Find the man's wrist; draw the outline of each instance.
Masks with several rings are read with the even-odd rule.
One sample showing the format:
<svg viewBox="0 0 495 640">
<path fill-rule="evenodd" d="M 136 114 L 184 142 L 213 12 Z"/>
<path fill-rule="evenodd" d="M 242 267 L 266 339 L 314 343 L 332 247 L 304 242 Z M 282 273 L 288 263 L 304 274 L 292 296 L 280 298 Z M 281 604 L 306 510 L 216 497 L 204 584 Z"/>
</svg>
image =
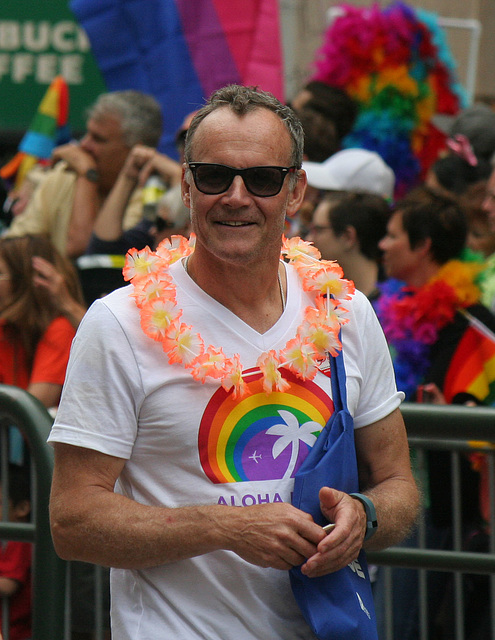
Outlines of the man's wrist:
<svg viewBox="0 0 495 640">
<path fill-rule="evenodd" d="M 374 505 L 371 499 L 363 494 L 359 493 L 351 493 L 350 496 L 355 499 L 360 501 L 363 505 L 366 515 L 366 532 L 364 540 L 366 541 L 372 537 L 376 531 L 378 527 L 376 512 Z"/>
<path fill-rule="evenodd" d="M 89 168 L 84 171 L 84 172 L 79 174 L 79 177 L 83 177 L 84 178 L 90 182 L 97 184 L 99 182 L 100 178 L 99 172 L 94 168 Z"/>
</svg>

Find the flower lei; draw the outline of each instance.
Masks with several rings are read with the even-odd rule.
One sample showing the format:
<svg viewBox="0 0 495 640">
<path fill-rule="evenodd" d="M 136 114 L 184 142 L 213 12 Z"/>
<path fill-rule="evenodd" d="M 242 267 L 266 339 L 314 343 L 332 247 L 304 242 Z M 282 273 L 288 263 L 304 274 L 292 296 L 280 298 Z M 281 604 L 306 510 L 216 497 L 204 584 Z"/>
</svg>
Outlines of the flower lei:
<svg viewBox="0 0 495 640">
<path fill-rule="evenodd" d="M 375 304 L 375 308 L 391 350 L 398 389 L 406 392 L 406 398 L 410 398 L 413 394 L 429 368 L 431 347 L 437 341 L 440 330 L 453 321 L 456 311 L 478 302 L 480 297 L 480 290 L 474 283 L 474 279 L 482 267 L 474 263 L 466 263 L 453 259 L 442 266 L 436 276 L 421 288 L 408 287 L 402 282 L 392 279 L 379 286 L 381 294 Z"/>
<path fill-rule="evenodd" d="M 254 372 L 243 373 L 243 368 L 238 353 L 231 358 L 227 357 L 220 348 L 205 344 L 200 334 L 180 321 L 182 312 L 176 305 L 176 286 L 168 272 L 170 264 L 193 253 L 195 238 L 193 233 L 189 240 L 181 236 L 175 236 L 160 243 L 155 252 L 148 247 L 142 250 L 132 249 L 128 252 L 123 273 L 125 279 L 133 284 L 134 289 L 131 294 L 140 311 L 141 327 L 146 335 L 157 342 L 161 342 L 170 364 L 180 364 L 188 370 L 194 379 L 203 383 L 209 378 L 220 380 L 223 387 L 228 391 L 233 390 L 233 398 L 242 397 L 250 393 L 244 378 Z M 284 392 L 290 384 L 282 378 L 280 367 L 287 368 L 302 380 L 312 380 L 316 374 L 318 366 L 326 357 L 327 352 L 335 356 L 342 347 L 339 337 L 340 327 L 349 321 L 342 315 L 348 312 L 341 304 L 341 300 L 350 300 L 355 290 L 353 283 L 343 279 L 343 271 L 335 261 L 320 260 L 320 253 L 313 245 L 298 238 L 284 239 L 281 255 L 294 265 L 301 279 L 304 290 L 315 292 L 315 304 L 306 308 L 303 320 L 295 336 L 277 353 L 274 349 L 264 353 L 258 358 L 256 365 L 263 377 L 263 389 L 268 395 L 273 391 Z"/>
</svg>

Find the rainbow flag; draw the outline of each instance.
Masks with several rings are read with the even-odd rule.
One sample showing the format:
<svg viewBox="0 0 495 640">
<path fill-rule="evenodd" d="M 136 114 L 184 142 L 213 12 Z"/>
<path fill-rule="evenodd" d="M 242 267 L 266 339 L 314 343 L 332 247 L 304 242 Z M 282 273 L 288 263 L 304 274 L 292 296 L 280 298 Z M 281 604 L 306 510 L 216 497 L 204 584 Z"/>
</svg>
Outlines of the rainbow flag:
<svg viewBox="0 0 495 640">
<path fill-rule="evenodd" d="M 444 382 L 444 394 L 449 404 L 458 393 L 468 393 L 487 405 L 495 405 L 495 337 L 490 337 L 474 326 L 470 325 L 466 329 L 451 358 Z"/>
<path fill-rule="evenodd" d="M 144 2 L 133 0 L 71 0 L 70 8 L 88 35 L 94 55 L 109 90 L 137 89 L 152 95 L 161 103 L 165 130 L 159 148 L 172 157 L 177 157 L 174 138 L 184 117 L 202 105 L 211 92 L 229 83 L 256 85 L 284 100 L 278 0 L 148 0 Z"/>
<path fill-rule="evenodd" d="M 68 124 L 69 102 L 69 93 L 67 85 L 63 77 L 57 75 L 48 88 L 26 133 L 20 143 L 18 152 L 12 160 L 0 169 L 0 177 L 6 180 L 15 180 L 15 188 L 21 184 L 27 172 L 38 162 L 49 159 L 54 148 L 59 145 L 69 140 L 70 136 Z"/>
</svg>

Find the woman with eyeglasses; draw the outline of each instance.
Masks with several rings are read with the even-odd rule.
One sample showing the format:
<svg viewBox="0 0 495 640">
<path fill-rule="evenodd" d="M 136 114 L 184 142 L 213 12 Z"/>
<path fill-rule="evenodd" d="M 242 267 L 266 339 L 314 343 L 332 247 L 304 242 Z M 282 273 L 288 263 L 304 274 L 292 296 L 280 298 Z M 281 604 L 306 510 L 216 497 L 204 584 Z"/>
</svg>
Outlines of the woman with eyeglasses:
<svg viewBox="0 0 495 640">
<path fill-rule="evenodd" d="M 69 305 L 65 316 L 60 303 L 61 297 L 51 294 L 48 277 L 52 281 L 54 275 L 62 276 L 66 295 L 71 302 L 71 308 L 85 309 L 76 272 L 69 261 L 58 253 L 46 236 L 37 235 L 8 238 L 0 238 L 0 383 L 17 386 L 30 392 L 48 408 L 57 407 L 61 394 L 69 353 L 77 322 L 69 318 Z"/>
</svg>

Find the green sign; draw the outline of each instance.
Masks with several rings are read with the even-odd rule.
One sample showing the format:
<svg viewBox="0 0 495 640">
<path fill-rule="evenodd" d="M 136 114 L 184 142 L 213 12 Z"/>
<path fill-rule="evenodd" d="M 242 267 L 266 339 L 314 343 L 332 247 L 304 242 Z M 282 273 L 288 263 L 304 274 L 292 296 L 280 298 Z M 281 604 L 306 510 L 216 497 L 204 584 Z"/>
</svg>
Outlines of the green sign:
<svg viewBox="0 0 495 640">
<path fill-rule="evenodd" d="M 68 6 L 68 0 L 1 0 L 0 19 L 0 133 L 9 131 L 23 132 L 28 128 L 41 100 L 54 77 L 58 75 L 63 76 L 68 85 L 70 102 L 69 123 L 72 131 L 85 131 L 85 111 L 99 94 L 107 90 L 92 54 L 87 36 L 77 23 Z"/>
</svg>

